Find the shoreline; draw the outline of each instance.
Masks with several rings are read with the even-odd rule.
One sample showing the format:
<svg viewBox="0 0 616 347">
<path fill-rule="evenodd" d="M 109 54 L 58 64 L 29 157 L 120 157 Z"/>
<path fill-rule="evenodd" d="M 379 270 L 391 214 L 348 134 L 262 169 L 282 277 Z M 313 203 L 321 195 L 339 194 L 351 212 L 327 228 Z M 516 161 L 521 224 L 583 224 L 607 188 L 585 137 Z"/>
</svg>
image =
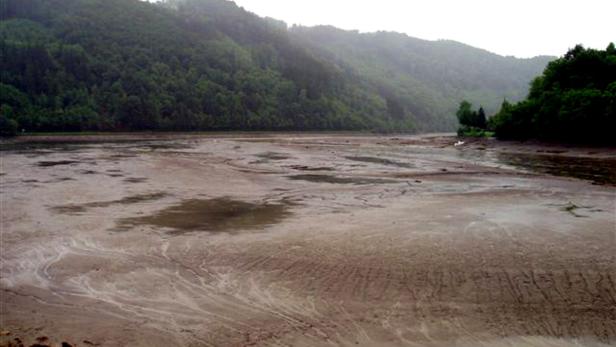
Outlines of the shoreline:
<svg viewBox="0 0 616 347">
<path fill-rule="evenodd" d="M 586 150 L 597 153 L 612 154 L 616 157 L 616 146 L 610 145 L 602 145 L 552 142 L 532 139 L 528 140 L 501 140 L 493 138 L 458 137 L 455 132 L 411 133 L 377 133 L 366 131 L 208 131 L 186 132 L 140 132 L 52 133 L 29 133 L 12 137 L 0 138 L 0 145 L 8 144 L 79 143 L 92 143 L 141 141 L 174 140 L 209 138 L 248 138 L 252 137 L 265 138 L 287 137 L 290 135 L 296 137 L 359 137 L 386 138 L 399 144 L 406 144 L 410 145 L 421 144 L 439 146 L 451 145 L 458 141 L 465 142 L 463 146 L 481 150 L 482 147 L 501 148 L 507 147 L 513 150 L 525 151 L 540 147 L 546 147 L 545 154 L 561 155 L 570 151 L 582 151 Z M 419 144 L 413 140 L 421 140 Z"/>
</svg>

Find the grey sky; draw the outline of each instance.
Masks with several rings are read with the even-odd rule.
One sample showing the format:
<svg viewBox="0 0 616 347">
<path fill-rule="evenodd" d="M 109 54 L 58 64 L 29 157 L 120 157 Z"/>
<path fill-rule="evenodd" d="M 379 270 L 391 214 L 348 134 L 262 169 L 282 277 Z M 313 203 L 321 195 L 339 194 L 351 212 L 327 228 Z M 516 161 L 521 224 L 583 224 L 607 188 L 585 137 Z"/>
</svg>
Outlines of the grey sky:
<svg viewBox="0 0 616 347">
<path fill-rule="evenodd" d="M 605 48 L 610 41 L 616 41 L 616 0 L 510 0 L 506 1 L 494 0 L 284 0 L 234 0 L 237 4 L 256 14 L 283 20 L 289 24 L 314 25 L 327 24 L 346 29 L 355 29 L 366 32 L 382 30 L 403 32 L 411 36 L 426 39 L 452 39 L 500 54 L 527 57 L 539 55 L 562 55 L 569 48 L 578 43 L 595 48 Z"/>
</svg>

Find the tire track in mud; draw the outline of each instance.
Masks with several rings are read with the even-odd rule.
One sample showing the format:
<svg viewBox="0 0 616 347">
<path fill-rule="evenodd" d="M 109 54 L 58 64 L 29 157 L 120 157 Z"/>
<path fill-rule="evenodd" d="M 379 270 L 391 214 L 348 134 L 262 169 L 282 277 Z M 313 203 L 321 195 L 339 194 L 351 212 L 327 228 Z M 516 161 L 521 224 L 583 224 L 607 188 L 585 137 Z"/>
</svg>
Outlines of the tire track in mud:
<svg viewBox="0 0 616 347">
<path fill-rule="evenodd" d="M 565 263 L 546 270 L 513 270 L 506 267 L 470 271 L 464 267 L 444 266 L 426 261 L 416 263 L 401 260 L 397 257 L 372 256 L 359 258 L 346 258 L 332 249 L 320 248 L 318 257 L 301 252 L 315 252 L 310 244 L 297 248 L 291 247 L 282 252 L 267 247 L 263 249 L 247 249 L 240 253 L 212 252 L 199 257 L 182 253 L 180 260 L 169 254 L 167 248 L 161 248 L 164 258 L 189 271 L 191 277 L 213 276 L 215 283 L 235 282 L 235 286 L 212 284 L 210 289 L 203 282 L 192 289 L 174 287 L 175 291 L 204 296 L 210 292 L 207 302 L 220 300 L 219 310 L 236 311 L 229 317 L 228 326 L 222 325 L 215 331 L 227 331 L 225 342 L 232 335 L 242 334 L 246 344 L 266 344 L 283 341 L 287 335 L 299 335 L 320 341 L 335 339 L 337 335 L 361 336 L 369 342 L 366 331 L 387 330 L 393 337 L 408 334 L 408 325 L 417 324 L 417 317 L 427 320 L 440 320 L 465 331 L 477 331 L 477 326 L 461 326 L 458 318 L 469 314 L 484 327 L 489 326 L 492 332 L 500 336 L 513 336 L 517 334 L 534 334 L 563 337 L 595 336 L 604 341 L 613 341 L 616 334 L 613 270 L 590 266 L 583 269 L 567 269 Z M 377 307 L 392 305 L 402 303 L 395 313 L 390 315 L 386 328 L 378 319 L 365 319 L 373 312 L 381 312 Z M 258 318 L 259 326 L 252 329 L 245 324 L 247 316 Z M 306 305 L 309 297 L 318 297 L 318 304 L 309 310 Z M 177 282 L 181 284 L 189 274 L 178 274 Z M 225 269 L 227 275 L 220 277 L 213 269 Z M 292 291 L 292 298 L 285 300 L 286 290 Z M 216 296 L 222 291 L 227 291 L 225 298 Z M 353 252 L 339 248 L 345 256 Z M 300 255 L 294 254 L 291 250 L 299 250 Z M 339 309 L 343 301 L 344 314 Z M 421 257 L 413 253 L 412 258 Z"/>
<path fill-rule="evenodd" d="M 368 313 L 381 311 L 377 307 L 399 304 L 398 312 L 389 318 L 390 324 L 404 326 L 417 321 L 416 317 L 423 316 L 429 320 L 450 320 L 470 314 L 477 321 L 491 327 L 491 331 L 499 336 L 513 336 L 517 334 L 540 335 L 559 337 L 576 337 L 593 336 L 605 342 L 616 341 L 616 289 L 611 281 L 613 269 L 583 269 L 525 270 L 501 268 L 473 271 L 462 268 L 440 268 L 436 266 L 420 269 L 400 264 L 383 264 L 376 266 L 359 259 L 347 260 L 339 263 L 280 256 L 271 256 L 245 260 L 236 255 L 232 264 L 242 271 L 264 272 L 269 283 L 283 282 L 298 295 L 308 295 L 320 298 L 322 316 L 331 317 L 330 322 L 340 328 L 350 323 L 331 311 L 340 302 L 347 302 L 346 311 L 366 325 Z M 375 322 L 369 324 L 371 330 L 378 329 Z M 347 307 L 358 307 L 354 311 Z M 473 330 L 472 326 L 464 328 Z"/>
<path fill-rule="evenodd" d="M 269 344 L 299 334 L 312 341 L 355 340 L 370 342 L 373 334 L 389 334 L 390 338 L 408 335 L 408 326 L 418 324 L 418 316 L 423 321 L 442 321 L 445 326 L 423 327 L 426 338 L 431 340 L 429 330 L 448 330 L 462 316 L 469 315 L 498 336 L 514 336 L 520 334 L 564 337 L 595 336 L 605 342 L 613 342 L 616 335 L 616 306 L 613 270 L 590 266 L 586 269 L 563 269 L 566 264 L 551 270 L 515 270 L 499 268 L 472 271 L 454 266 L 445 267 L 437 263 L 404 261 L 398 256 L 384 257 L 378 254 L 365 257 L 346 258 L 331 249 L 320 250 L 324 257 L 315 257 L 305 253 L 314 251 L 310 244 L 300 248 L 300 255 L 263 249 L 263 255 L 251 248 L 240 254 L 203 253 L 199 258 L 188 244 L 180 245 L 172 252 L 165 246 L 161 246 L 159 256 L 155 253 L 137 261 L 157 270 L 152 274 L 169 284 L 171 296 L 164 300 L 139 298 L 112 287 L 103 287 L 83 276 L 69 282 L 73 288 L 80 288 L 85 293 L 79 294 L 59 284 L 53 270 L 63 258 L 100 256 L 135 258 L 125 251 L 113 250 L 87 242 L 74 242 L 37 267 L 37 276 L 52 284 L 53 294 L 67 298 L 76 296 L 106 303 L 116 309 L 104 309 L 100 312 L 119 317 L 118 311 L 139 320 L 145 320 L 167 334 L 178 334 L 188 340 L 206 345 L 213 341 L 243 341 L 247 344 Z M 194 329 L 185 329 L 180 321 L 193 320 L 210 326 L 211 339 Z M 384 327 L 381 319 L 370 316 L 384 314 L 382 308 L 401 303 L 395 312 L 388 315 L 387 323 Z M 316 308 L 307 309 L 307 297 L 319 297 Z M 458 324 L 457 329 L 474 332 L 476 328 Z M 292 297 L 285 301 L 285 290 L 292 290 Z M 354 252 L 338 248 L 346 256 Z M 253 319 L 260 323 L 254 327 L 250 323 Z M 176 293 L 181 300 L 172 300 Z"/>
</svg>

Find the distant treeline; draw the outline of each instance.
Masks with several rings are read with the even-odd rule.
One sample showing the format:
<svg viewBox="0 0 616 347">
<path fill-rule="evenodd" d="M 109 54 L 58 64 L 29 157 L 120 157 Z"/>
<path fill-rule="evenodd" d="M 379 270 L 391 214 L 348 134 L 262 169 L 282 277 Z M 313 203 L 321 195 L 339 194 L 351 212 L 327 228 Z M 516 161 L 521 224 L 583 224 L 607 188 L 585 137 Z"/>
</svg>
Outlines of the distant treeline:
<svg viewBox="0 0 616 347">
<path fill-rule="evenodd" d="M 573 143 L 616 144 L 616 50 L 613 42 L 604 50 L 586 49 L 580 45 L 570 50 L 561 58 L 549 63 L 543 74 L 532 81 L 528 97 L 524 100 L 514 104 L 504 101 L 499 112 L 482 123 L 472 116 L 478 113 L 471 110 L 471 105 L 466 101 L 461 103 L 458 115 L 461 127 L 459 132 L 464 135 L 482 135 L 484 129 L 494 132 L 495 136 L 502 139 L 535 139 Z"/>
<path fill-rule="evenodd" d="M 343 130 L 426 131 L 453 130 L 456 122 L 451 112 L 460 96 L 473 95 L 482 100 L 495 100 L 512 91 L 514 96 L 523 92 L 529 74 L 545 65 L 547 58 L 524 60 L 502 57 L 458 43 L 422 41 L 397 34 L 364 35 L 332 29 L 288 29 L 285 23 L 258 17 L 225 0 L 172 0 L 156 3 L 133 0 L 0 0 L 0 132 L 6 134 L 22 131 L 153 130 Z M 349 38 L 344 50 L 333 52 L 340 33 Z M 475 77 L 481 69 L 485 74 L 484 84 Z M 332 38 L 319 46 L 326 37 Z"/>
</svg>

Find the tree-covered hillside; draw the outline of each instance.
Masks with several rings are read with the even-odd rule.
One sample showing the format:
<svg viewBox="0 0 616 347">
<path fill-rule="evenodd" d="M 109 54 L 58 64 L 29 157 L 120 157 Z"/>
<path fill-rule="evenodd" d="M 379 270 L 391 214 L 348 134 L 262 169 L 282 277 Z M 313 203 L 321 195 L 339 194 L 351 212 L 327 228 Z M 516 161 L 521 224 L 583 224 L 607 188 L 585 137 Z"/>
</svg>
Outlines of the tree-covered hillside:
<svg viewBox="0 0 616 347">
<path fill-rule="evenodd" d="M 448 127 L 455 127 L 455 117 L 451 117 L 461 98 L 483 106 L 489 112 L 495 112 L 503 99 L 520 100 L 526 96 L 530 80 L 541 72 L 553 57 L 542 56 L 530 59 L 521 59 L 501 56 L 453 41 L 427 41 L 392 32 L 362 33 L 355 31 L 346 31 L 327 26 L 319 27 L 292 27 L 292 31 L 297 37 L 326 52 L 325 57 L 344 66 L 349 66 L 358 74 L 365 77 L 375 85 L 381 93 L 401 102 L 402 107 L 412 114 L 421 128 L 428 130 L 442 127 L 442 122 L 447 122 Z"/>
<path fill-rule="evenodd" d="M 289 31 L 283 22 L 258 17 L 225 0 L 174 0 L 156 4 L 134 0 L 0 0 L 0 124 L 3 133 L 21 129 L 32 131 L 127 130 L 322 130 L 361 129 L 430 131 L 455 129 L 455 121 L 451 111 L 457 96 L 470 94 L 495 101 L 505 96 L 525 94 L 527 84 L 521 71 L 539 71 L 545 61 L 527 61 L 498 57 L 502 62 L 499 79 L 492 85 L 474 87 L 484 82 L 474 78 L 487 66 L 481 57 L 490 53 L 458 44 L 447 54 L 431 54 L 444 43 L 422 41 L 422 47 L 402 49 L 395 40 L 382 40 L 381 45 L 388 47 L 375 61 L 393 66 L 393 70 L 360 66 L 352 54 L 346 59 L 332 55 L 332 45 L 326 42 L 321 45 L 296 30 Z M 497 85 L 492 94 L 482 92 Z"/>
<path fill-rule="evenodd" d="M 585 143 L 616 144 L 616 49 L 613 42 L 604 50 L 586 49 L 579 45 L 568 52 L 565 56 L 550 63 L 541 76 L 534 79 L 528 97 L 515 105 L 505 101 L 499 113 L 491 118 L 489 124 L 499 138 L 512 139 L 527 139 L 532 138 L 544 140 Z"/>
</svg>

